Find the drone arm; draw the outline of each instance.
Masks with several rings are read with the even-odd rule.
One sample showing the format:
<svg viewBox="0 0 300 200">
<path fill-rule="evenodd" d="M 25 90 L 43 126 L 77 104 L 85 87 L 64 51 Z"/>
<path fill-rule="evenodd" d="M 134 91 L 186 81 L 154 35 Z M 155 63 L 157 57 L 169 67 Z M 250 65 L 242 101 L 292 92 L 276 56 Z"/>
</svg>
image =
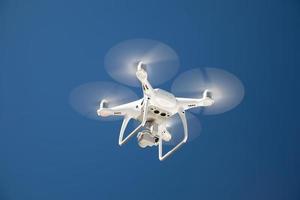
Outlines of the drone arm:
<svg viewBox="0 0 300 200">
<path fill-rule="evenodd" d="M 149 95 L 153 92 L 153 89 L 151 85 L 148 80 L 148 76 L 147 72 L 145 68 L 145 64 L 144 64 L 141 62 L 139 62 L 137 68 L 136 75 L 138 79 L 141 83 L 143 90 L 144 94 Z"/>
<path fill-rule="evenodd" d="M 199 99 L 195 98 L 176 98 L 178 102 L 179 106 L 180 107 L 181 107 L 185 110 L 186 110 L 197 107 L 205 107 L 213 105 L 214 101 L 212 97 L 212 93 L 207 90 L 205 90 L 203 94 L 203 97 Z"/>
<path fill-rule="evenodd" d="M 137 117 L 139 113 L 138 106 L 140 102 L 140 100 L 128 103 L 113 107 L 107 107 L 108 101 L 104 100 L 102 100 L 100 104 L 100 108 L 97 111 L 98 116 L 104 117 L 113 116 L 125 116 L 125 115 L 129 116 L 133 118 Z"/>
<path fill-rule="evenodd" d="M 162 155 L 163 154 L 163 150 L 162 137 L 159 138 L 159 160 L 163 161 L 165 159 L 173 153 L 187 141 L 188 137 L 188 133 L 187 122 L 185 112 L 182 108 L 180 111 L 181 112 L 178 112 L 182 122 L 184 130 L 184 135 L 183 140 L 179 143 L 172 149 L 168 152 L 166 154 Z"/>
<path fill-rule="evenodd" d="M 141 81 L 141 82 L 144 94 L 149 95 L 153 92 L 153 89 L 151 85 L 148 80 L 145 80 Z"/>
</svg>

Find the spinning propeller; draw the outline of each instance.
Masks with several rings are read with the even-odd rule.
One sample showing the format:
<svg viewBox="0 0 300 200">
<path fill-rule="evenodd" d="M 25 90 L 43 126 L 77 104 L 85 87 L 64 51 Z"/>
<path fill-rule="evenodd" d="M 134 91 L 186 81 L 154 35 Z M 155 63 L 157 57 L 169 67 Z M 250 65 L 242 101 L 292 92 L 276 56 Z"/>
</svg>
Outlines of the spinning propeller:
<svg viewBox="0 0 300 200">
<path fill-rule="evenodd" d="M 238 105 L 242 100 L 244 96 L 244 89 L 243 85 L 239 79 L 232 74 L 223 70 L 214 68 L 204 68 L 202 69 L 198 68 L 193 69 L 183 73 L 177 77 L 172 86 L 171 90 L 174 95 L 180 97 L 200 98 L 204 90 L 208 89 L 212 94 L 215 103 L 211 106 L 202 108 L 204 114 L 210 115 L 223 113 L 232 109 Z"/>
<path fill-rule="evenodd" d="M 109 106 L 114 106 L 134 101 L 138 99 L 137 95 L 130 89 L 115 83 L 109 82 L 104 82 L 98 81 L 100 82 L 91 82 L 81 85 L 73 90 L 70 95 L 70 103 L 74 110 L 87 117 L 91 119 L 100 120 L 105 120 L 122 119 L 118 116 L 102 118 L 97 115 L 97 110 L 99 106 L 102 99 L 108 100 Z"/>
<path fill-rule="evenodd" d="M 108 52 L 105 58 L 105 67 L 109 75 L 115 80 L 126 85 L 138 87 L 140 84 L 136 77 L 137 64 L 141 61 L 147 66 L 147 70 L 149 81 L 152 85 L 159 85 L 175 76 L 178 70 L 179 64 L 179 60 L 177 55 L 175 51 L 171 48 L 165 44 L 154 40 L 142 39 L 132 39 L 120 43 L 111 48 Z"/>
</svg>

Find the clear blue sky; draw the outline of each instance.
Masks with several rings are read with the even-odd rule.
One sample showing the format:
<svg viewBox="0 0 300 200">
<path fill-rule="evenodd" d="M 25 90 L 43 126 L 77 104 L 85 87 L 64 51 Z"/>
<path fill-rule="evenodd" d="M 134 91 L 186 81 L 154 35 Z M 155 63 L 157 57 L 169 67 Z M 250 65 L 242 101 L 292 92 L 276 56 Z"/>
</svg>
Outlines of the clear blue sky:
<svg viewBox="0 0 300 200">
<path fill-rule="evenodd" d="M 256 0 L 242 1 L 238 0 L 168 1 L 131 1 L 111 0 L 107 1 L 93 0 L 89 1 L 53 0 L 44 1 L 34 0 L 21 1 L 9 0 L 1 0 L 0 5 L 0 200 L 48 200 L 87 199 L 92 200 L 117 199 L 150 199 L 261 200 L 300 200 L 300 144 L 299 110 L 300 24 L 300 2 L 296 0 Z M 134 38 L 147 38 L 161 41 L 171 46 L 179 54 L 181 62 L 180 72 L 196 67 L 218 67 L 233 73 L 244 82 L 246 94 L 245 99 L 236 109 L 221 115 L 211 116 L 199 116 L 203 125 L 202 133 L 196 140 L 186 145 L 173 156 L 163 162 L 157 161 L 156 149 L 140 150 L 134 139 L 121 149 L 117 144 L 120 121 L 103 123 L 87 119 L 73 111 L 68 102 L 70 91 L 77 86 L 90 81 L 111 80 L 105 71 L 103 65 L 104 57 L 109 48 L 121 41 Z M 172 81 L 160 86 L 164 89 L 169 89 Z"/>
</svg>

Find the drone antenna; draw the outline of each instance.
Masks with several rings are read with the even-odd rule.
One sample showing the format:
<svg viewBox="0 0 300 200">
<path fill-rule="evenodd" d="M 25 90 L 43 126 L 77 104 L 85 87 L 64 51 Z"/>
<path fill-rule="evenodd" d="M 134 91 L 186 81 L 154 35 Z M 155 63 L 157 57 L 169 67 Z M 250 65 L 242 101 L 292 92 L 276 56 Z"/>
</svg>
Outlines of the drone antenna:
<svg viewBox="0 0 300 200">
<path fill-rule="evenodd" d="M 100 103 L 100 109 L 103 108 L 107 108 L 108 106 L 108 101 L 105 99 L 103 99 Z"/>
<path fill-rule="evenodd" d="M 142 61 L 138 61 L 137 70 L 140 71 L 138 70 L 142 70 L 146 71 L 146 66 Z"/>
</svg>

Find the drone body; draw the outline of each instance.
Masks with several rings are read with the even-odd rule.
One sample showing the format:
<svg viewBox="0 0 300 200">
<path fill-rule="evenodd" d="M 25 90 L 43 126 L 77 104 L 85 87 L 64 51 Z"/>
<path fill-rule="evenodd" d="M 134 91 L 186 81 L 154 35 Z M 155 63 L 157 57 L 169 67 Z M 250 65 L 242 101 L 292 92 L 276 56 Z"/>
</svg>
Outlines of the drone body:
<svg viewBox="0 0 300 200">
<path fill-rule="evenodd" d="M 188 126 L 185 111 L 191 108 L 200 107 L 204 107 L 213 105 L 214 101 L 212 98 L 212 94 L 207 89 L 203 93 L 203 97 L 199 99 L 193 98 L 178 98 L 166 91 L 161 89 L 153 89 L 147 78 L 146 66 L 140 61 L 137 66 L 136 76 L 140 82 L 143 90 L 143 98 L 136 101 L 108 108 L 109 104 L 107 100 L 103 99 L 100 104 L 100 108 L 97 110 L 97 114 L 101 117 L 105 117 L 113 115 L 120 116 L 125 116 L 121 128 L 119 138 L 119 145 L 121 145 L 128 141 L 128 139 L 137 134 L 138 141 L 140 147 L 144 148 L 148 146 L 159 146 L 159 159 L 164 160 L 188 140 Z M 166 125 L 167 120 L 175 114 L 179 115 L 184 129 L 183 138 L 175 147 L 165 154 L 163 156 L 163 141 L 167 142 L 171 140 L 172 134 L 168 132 Z M 140 121 L 140 125 L 134 130 L 124 139 L 124 133 L 128 124 L 131 119 Z"/>
</svg>

